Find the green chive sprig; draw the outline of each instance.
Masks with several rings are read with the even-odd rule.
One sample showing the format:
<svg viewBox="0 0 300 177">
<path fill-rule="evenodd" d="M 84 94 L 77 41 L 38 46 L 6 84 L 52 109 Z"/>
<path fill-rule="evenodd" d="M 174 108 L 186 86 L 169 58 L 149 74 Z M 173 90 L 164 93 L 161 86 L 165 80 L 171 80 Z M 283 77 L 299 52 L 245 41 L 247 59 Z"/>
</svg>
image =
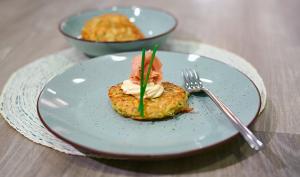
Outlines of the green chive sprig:
<svg viewBox="0 0 300 177">
<path fill-rule="evenodd" d="M 145 67 L 144 69 L 145 57 L 145 48 L 142 49 L 142 53 L 141 68 L 141 74 L 140 79 L 141 77 L 140 84 L 140 98 L 138 110 L 140 112 L 140 116 L 143 117 L 144 117 L 144 96 L 146 89 L 150 74 L 153 63 L 155 56 L 157 50 L 159 46 L 157 45 L 155 45 L 152 51 L 152 54 L 150 62 L 147 73 L 145 81 L 144 78 L 144 73 Z"/>
<path fill-rule="evenodd" d="M 140 98 L 138 110 L 140 113 L 141 117 L 144 117 L 144 110 L 143 112 L 144 106 L 143 100 L 144 94 L 143 88 L 144 82 L 143 84 L 144 80 L 144 70 L 145 54 L 145 48 L 143 48 L 142 51 L 141 69 L 140 82 Z"/>
</svg>

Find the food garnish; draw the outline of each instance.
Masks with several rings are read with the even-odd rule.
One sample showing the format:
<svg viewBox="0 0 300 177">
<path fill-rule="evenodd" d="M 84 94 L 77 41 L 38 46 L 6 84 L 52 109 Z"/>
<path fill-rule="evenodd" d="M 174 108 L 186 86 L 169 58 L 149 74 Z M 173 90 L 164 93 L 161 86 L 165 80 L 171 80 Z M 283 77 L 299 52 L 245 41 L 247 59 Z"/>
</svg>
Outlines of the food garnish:
<svg viewBox="0 0 300 177">
<path fill-rule="evenodd" d="M 158 45 L 155 45 L 152 51 L 152 55 L 149 66 L 148 67 L 147 76 L 146 74 L 146 78 L 144 81 L 144 73 L 145 65 L 144 67 L 145 57 L 145 48 L 142 49 L 142 53 L 141 68 L 141 74 L 140 79 L 141 77 L 140 84 L 140 97 L 138 110 L 139 110 L 141 117 L 144 117 L 144 96 L 147 85 L 151 71 L 151 70 L 155 56 L 156 52 L 158 48 Z"/>
</svg>

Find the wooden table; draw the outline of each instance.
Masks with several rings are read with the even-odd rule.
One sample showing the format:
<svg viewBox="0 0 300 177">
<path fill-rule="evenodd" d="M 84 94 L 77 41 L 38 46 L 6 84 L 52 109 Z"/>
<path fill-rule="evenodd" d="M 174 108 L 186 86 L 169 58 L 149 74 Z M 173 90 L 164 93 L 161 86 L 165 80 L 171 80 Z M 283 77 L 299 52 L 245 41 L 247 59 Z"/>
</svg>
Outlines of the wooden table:
<svg viewBox="0 0 300 177">
<path fill-rule="evenodd" d="M 252 128 L 257 136 L 265 142 L 266 148 L 260 152 L 253 152 L 240 137 L 223 146 L 195 156 L 176 160 L 151 162 L 118 161 L 114 160 L 96 160 L 84 157 L 71 156 L 34 143 L 24 137 L 8 125 L 4 120 L 0 119 L 0 177 L 17 176 L 147 176 L 250 176 L 300 176 L 300 68 L 300 0 L 288 0 L 284 1 L 276 0 L 222 0 L 158 1 L 140 1 L 136 0 L 122 1 L 105 1 L 87 0 L 83 1 L 59 0 L 1 0 L 0 5 L 0 85 L 1 89 L 9 77 L 15 70 L 38 58 L 61 50 L 69 47 L 57 29 L 57 25 L 60 19 L 75 12 L 94 7 L 100 8 L 115 5 L 144 5 L 162 8 L 172 12 L 179 20 L 178 28 L 173 32 L 173 37 L 197 40 L 229 50 L 238 54 L 245 58 L 255 66 L 265 81 L 268 93 L 268 101 L 266 109 Z"/>
</svg>

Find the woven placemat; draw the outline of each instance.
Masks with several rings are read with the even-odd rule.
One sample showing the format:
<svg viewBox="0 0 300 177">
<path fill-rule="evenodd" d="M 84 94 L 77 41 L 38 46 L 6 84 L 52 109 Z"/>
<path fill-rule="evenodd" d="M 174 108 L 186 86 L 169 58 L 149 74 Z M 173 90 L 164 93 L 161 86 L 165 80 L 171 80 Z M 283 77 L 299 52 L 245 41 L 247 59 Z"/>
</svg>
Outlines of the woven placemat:
<svg viewBox="0 0 300 177">
<path fill-rule="evenodd" d="M 42 89 L 48 81 L 56 75 L 64 71 L 77 63 L 89 59 L 80 52 L 74 48 L 70 48 L 62 51 L 39 59 L 21 68 L 11 75 L 4 88 L 0 96 L 0 112 L 5 120 L 15 129 L 29 139 L 36 143 L 44 145 L 65 153 L 75 155 L 84 155 L 70 145 L 64 142 L 53 135 L 46 129 L 40 121 L 37 115 L 36 104 L 38 96 Z M 196 54 L 216 59 L 236 68 L 248 76 L 256 85 L 261 95 L 262 104 L 260 112 L 264 109 L 266 102 L 266 90 L 262 79 L 259 75 L 254 67 L 244 59 L 232 53 L 206 44 L 195 42 L 171 39 L 169 39 L 163 49 L 166 50 Z"/>
</svg>

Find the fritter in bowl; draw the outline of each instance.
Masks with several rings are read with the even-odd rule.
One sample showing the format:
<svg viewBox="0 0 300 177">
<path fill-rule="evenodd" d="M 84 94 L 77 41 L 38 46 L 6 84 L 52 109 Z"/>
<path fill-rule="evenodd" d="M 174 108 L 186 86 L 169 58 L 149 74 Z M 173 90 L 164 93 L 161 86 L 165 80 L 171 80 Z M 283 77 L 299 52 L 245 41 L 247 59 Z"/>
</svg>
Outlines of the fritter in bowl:
<svg viewBox="0 0 300 177">
<path fill-rule="evenodd" d="M 124 94 L 121 88 L 121 84 L 116 85 L 112 86 L 109 90 L 108 95 L 111 101 L 113 109 L 124 117 L 128 117 L 139 120 L 156 120 L 171 117 L 179 113 L 184 112 L 189 112 L 190 110 L 188 103 L 188 94 L 185 90 L 178 86 L 174 84 L 167 82 L 161 82 L 164 88 L 164 92 L 160 97 L 152 99 L 144 99 L 144 117 L 141 117 L 138 111 L 139 102 L 139 98 L 137 98 L 131 95 Z"/>
<path fill-rule="evenodd" d="M 102 42 L 118 42 L 131 41 L 141 39 L 145 38 L 144 37 L 144 36 L 140 31 L 128 18 L 129 17 L 119 14 L 112 13 L 110 14 L 106 14 L 99 16 L 94 17 L 87 21 L 82 29 L 81 34 L 82 38 L 86 40 Z"/>
</svg>

